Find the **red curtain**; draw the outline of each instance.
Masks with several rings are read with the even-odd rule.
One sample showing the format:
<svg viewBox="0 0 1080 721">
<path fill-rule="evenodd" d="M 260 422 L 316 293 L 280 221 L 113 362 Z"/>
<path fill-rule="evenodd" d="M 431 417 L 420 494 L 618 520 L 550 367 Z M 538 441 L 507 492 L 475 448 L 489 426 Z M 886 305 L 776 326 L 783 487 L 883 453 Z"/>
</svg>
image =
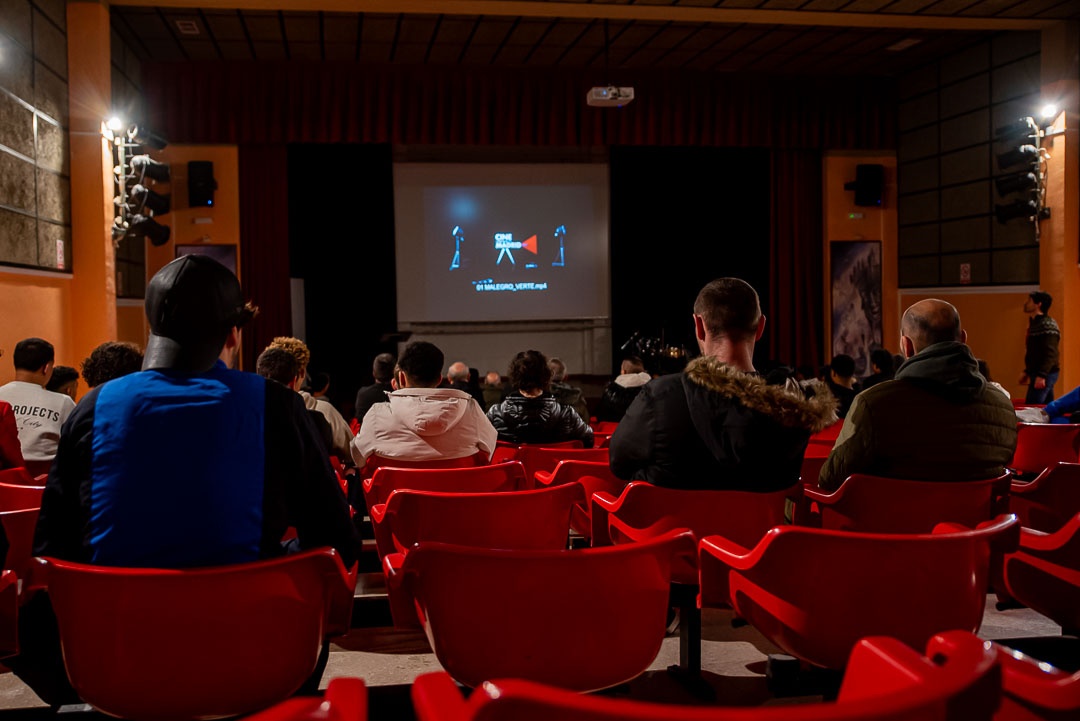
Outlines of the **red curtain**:
<svg viewBox="0 0 1080 721">
<path fill-rule="evenodd" d="M 277 336 L 290 335 L 291 321 L 288 214 L 287 149 L 283 144 L 256 145 L 240 145 L 239 154 L 241 278 L 245 296 L 259 306 L 259 314 L 244 332 L 242 352 L 243 368 L 254 372 L 257 354 Z"/>
<path fill-rule="evenodd" d="M 772 357 L 794 365 L 809 364 L 817 367 L 823 360 L 824 300 L 823 296 L 822 173 L 821 151 L 816 150 L 775 150 L 771 155 L 770 297 L 768 306 L 773 316 L 766 321 Z"/>
</svg>

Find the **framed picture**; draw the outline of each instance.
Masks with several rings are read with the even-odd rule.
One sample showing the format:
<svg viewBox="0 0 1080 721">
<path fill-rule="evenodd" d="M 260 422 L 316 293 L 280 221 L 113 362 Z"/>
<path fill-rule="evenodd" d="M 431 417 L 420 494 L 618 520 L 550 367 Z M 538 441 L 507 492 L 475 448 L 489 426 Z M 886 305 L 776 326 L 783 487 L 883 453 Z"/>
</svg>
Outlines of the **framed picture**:
<svg viewBox="0 0 1080 721">
<path fill-rule="evenodd" d="M 832 356 L 843 354 L 851 356 L 855 361 L 857 378 L 871 373 L 870 354 L 873 350 L 883 347 L 881 261 L 881 241 L 834 241 L 830 243 L 831 275 L 830 283 L 832 320 L 831 349 Z"/>
<path fill-rule="evenodd" d="M 192 254 L 208 256 L 219 262 L 237 275 L 237 246 L 232 244 L 194 244 L 192 245 L 175 245 L 175 258 Z"/>
</svg>

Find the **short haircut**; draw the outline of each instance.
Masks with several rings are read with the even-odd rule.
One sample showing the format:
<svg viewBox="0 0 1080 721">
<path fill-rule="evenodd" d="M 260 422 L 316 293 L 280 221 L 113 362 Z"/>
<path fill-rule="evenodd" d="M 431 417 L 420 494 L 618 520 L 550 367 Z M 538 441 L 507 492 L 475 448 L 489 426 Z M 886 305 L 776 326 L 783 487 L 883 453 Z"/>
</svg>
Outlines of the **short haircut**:
<svg viewBox="0 0 1080 721">
<path fill-rule="evenodd" d="M 843 354 L 838 354 L 832 358 L 829 368 L 838 376 L 845 379 L 854 376 L 856 366 L 854 358 L 849 355 Z"/>
<path fill-rule="evenodd" d="M 466 382 L 470 379 L 470 372 L 468 366 L 459 361 L 451 364 L 447 372 L 447 377 L 451 382 L 460 380 Z"/>
<path fill-rule="evenodd" d="M 264 350 L 258 357 L 256 365 L 256 371 L 259 375 L 287 386 L 291 384 L 299 374 L 299 366 L 295 355 L 284 348 L 271 345 Z"/>
<path fill-rule="evenodd" d="M 694 314 L 702 318 L 706 331 L 712 336 L 723 336 L 736 341 L 746 340 L 755 336 L 761 317 L 760 303 L 757 292 L 747 283 L 741 279 L 727 277 L 714 280 L 702 288 L 695 301 L 693 310 Z"/>
<path fill-rule="evenodd" d="M 136 344 L 124 342 L 105 342 L 96 347 L 82 363 L 82 371 L 83 377 L 89 387 L 93 388 L 106 382 L 141 370 L 143 359 L 143 353 Z"/>
<path fill-rule="evenodd" d="M 383 383 L 387 383 L 393 378 L 395 365 L 395 357 L 390 353 L 380 353 L 374 358 L 372 371 L 374 380 Z"/>
<path fill-rule="evenodd" d="M 48 383 L 46 385 L 44 389 L 55 392 L 62 392 L 61 389 L 66 385 L 72 382 L 78 381 L 80 376 L 78 371 L 74 368 L 68 366 L 58 365 L 54 366 L 53 373 Z"/>
<path fill-rule="evenodd" d="M 904 312 L 901 325 L 902 334 L 911 339 L 916 353 L 931 345 L 944 342 L 959 342 L 964 340 L 958 311 L 952 304 L 936 299 L 928 299 L 914 304 Z"/>
<path fill-rule="evenodd" d="M 52 344 L 42 338 L 32 337 L 21 340 L 16 344 L 13 355 L 13 365 L 17 370 L 36 371 L 55 359 L 55 352 Z"/>
<path fill-rule="evenodd" d="M 644 372 L 645 368 L 642 359 L 636 356 L 630 356 L 622 360 L 621 367 L 621 371 L 624 373 L 637 373 Z"/>
<path fill-rule="evenodd" d="M 268 347 L 274 347 L 283 349 L 293 354 L 297 361 L 298 367 L 297 375 L 306 374 L 307 368 L 310 362 L 311 355 L 310 351 L 305 343 L 299 339 L 292 337 L 275 337 Z"/>
<path fill-rule="evenodd" d="M 566 364 L 557 357 L 553 357 L 548 360 L 547 364 L 551 372 L 551 382 L 562 382 L 566 375 Z"/>
<path fill-rule="evenodd" d="M 438 384 L 442 377 L 442 371 L 445 358 L 443 353 L 438 347 L 431 343 L 423 341 L 418 341 L 409 344 L 402 353 L 398 360 L 397 364 L 401 371 L 414 383 L 421 386 L 432 387 Z"/>
<path fill-rule="evenodd" d="M 552 372 L 544 354 L 536 350 L 526 350 L 518 353 L 511 362 L 509 369 L 510 385 L 516 390 L 534 391 L 541 390 L 545 391 L 549 389 L 552 378 Z"/>
<path fill-rule="evenodd" d="M 882 373 L 889 373 L 894 371 L 894 363 L 893 354 L 886 349 L 880 348 L 871 351 L 870 358 L 872 364 L 877 366 Z"/>
<path fill-rule="evenodd" d="M 319 393 L 324 393 L 328 388 L 330 384 L 330 377 L 328 373 L 322 372 L 314 372 L 309 374 L 308 379 L 312 394 Z"/>
<path fill-rule="evenodd" d="M 1029 294 L 1031 299 L 1035 304 L 1039 305 L 1042 312 L 1045 313 L 1050 309 L 1052 302 L 1052 297 L 1050 294 L 1043 291 L 1034 291 Z"/>
</svg>

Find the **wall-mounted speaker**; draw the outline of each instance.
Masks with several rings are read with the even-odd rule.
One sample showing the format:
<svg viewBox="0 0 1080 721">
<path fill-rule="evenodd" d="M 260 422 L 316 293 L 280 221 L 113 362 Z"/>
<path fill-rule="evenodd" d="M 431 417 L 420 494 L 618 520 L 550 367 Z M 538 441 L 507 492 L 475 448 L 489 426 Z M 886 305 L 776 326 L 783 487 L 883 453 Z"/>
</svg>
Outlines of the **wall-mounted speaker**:
<svg viewBox="0 0 1080 721">
<path fill-rule="evenodd" d="M 879 164 L 858 164 L 856 168 L 856 179 L 844 185 L 845 190 L 853 190 L 855 194 L 854 205 L 859 206 L 881 207 L 884 188 L 884 166 Z"/>
<path fill-rule="evenodd" d="M 188 189 L 189 207 L 214 207 L 214 193 L 217 188 L 217 183 L 213 176 L 213 161 L 188 161 Z"/>
</svg>

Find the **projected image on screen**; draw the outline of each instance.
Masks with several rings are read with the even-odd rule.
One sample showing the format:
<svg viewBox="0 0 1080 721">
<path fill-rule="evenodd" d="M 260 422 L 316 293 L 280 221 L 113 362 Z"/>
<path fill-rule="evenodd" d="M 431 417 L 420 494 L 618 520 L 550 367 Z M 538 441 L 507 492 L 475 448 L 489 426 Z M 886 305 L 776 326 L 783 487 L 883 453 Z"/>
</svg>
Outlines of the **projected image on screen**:
<svg viewBox="0 0 1080 721">
<path fill-rule="evenodd" d="M 418 165 L 395 166 L 398 302 L 399 320 L 418 322 L 454 322 L 604 317 L 608 315 L 607 213 L 606 166 L 503 165 L 423 166 L 428 172 L 417 172 Z"/>
</svg>

